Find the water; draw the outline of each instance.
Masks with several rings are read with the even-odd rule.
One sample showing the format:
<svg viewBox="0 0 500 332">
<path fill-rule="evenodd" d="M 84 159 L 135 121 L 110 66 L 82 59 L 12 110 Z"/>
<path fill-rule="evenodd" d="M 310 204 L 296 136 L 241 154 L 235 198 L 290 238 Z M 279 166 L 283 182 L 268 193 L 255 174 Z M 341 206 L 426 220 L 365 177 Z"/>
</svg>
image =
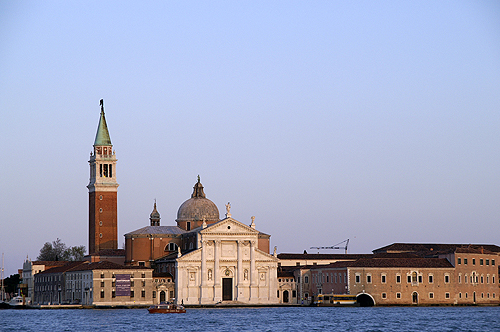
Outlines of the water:
<svg viewBox="0 0 500 332">
<path fill-rule="evenodd" d="M 57 310 L 0 310 L 0 331 L 155 331 L 361 331 L 500 331 L 500 307 L 391 307 L 353 308 L 325 307 L 320 308 L 310 307 L 276 307 L 278 308 L 188 309 L 187 314 L 149 314 L 146 309 L 123 309 L 91 310 L 87 309 Z"/>
</svg>

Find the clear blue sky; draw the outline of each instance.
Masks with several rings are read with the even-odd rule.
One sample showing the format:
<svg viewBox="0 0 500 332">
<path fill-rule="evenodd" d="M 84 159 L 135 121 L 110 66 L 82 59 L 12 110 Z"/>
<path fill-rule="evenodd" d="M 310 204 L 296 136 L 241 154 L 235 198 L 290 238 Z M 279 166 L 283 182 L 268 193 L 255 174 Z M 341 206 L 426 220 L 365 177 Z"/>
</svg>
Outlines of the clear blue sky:
<svg viewBox="0 0 500 332">
<path fill-rule="evenodd" d="M 0 106 L 2 129 L 0 176 L 0 251 L 5 253 L 6 276 L 17 272 L 26 256 L 34 260 L 45 242 L 61 238 L 68 246 L 88 245 L 88 161 L 99 119 L 99 99 L 104 98 L 108 127 L 117 156 L 119 244 L 123 244 L 124 234 L 147 225 L 156 197 L 162 225 L 174 225 L 178 207 L 189 198 L 199 173 L 207 195 L 224 215 L 226 202 L 230 201 L 232 217 L 249 225 L 254 214 L 257 229 L 271 235 L 271 247 L 278 246 L 278 252 L 300 252 L 312 246 L 328 246 L 350 238 L 350 253 L 362 253 L 395 242 L 499 243 L 500 225 L 500 2 L 494 1 L 206 1 L 1 1 L 0 6 Z"/>
</svg>

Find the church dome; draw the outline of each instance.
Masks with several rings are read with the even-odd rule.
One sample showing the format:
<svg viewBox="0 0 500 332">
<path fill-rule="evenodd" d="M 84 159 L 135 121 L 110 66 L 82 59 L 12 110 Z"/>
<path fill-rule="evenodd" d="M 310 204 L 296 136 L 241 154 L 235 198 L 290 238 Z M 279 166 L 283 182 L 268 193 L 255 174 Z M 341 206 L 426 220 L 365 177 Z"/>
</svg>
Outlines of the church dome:
<svg viewBox="0 0 500 332">
<path fill-rule="evenodd" d="M 219 222 L 219 211 L 217 207 L 211 200 L 207 199 L 204 193 L 202 184 L 200 183 L 200 179 L 198 176 L 198 181 L 193 188 L 194 189 L 191 198 L 184 202 L 180 207 L 177 214 L 177 223 L 184 222 L 203 222 L 204 218 L 207 223 Z"/>
</svg>

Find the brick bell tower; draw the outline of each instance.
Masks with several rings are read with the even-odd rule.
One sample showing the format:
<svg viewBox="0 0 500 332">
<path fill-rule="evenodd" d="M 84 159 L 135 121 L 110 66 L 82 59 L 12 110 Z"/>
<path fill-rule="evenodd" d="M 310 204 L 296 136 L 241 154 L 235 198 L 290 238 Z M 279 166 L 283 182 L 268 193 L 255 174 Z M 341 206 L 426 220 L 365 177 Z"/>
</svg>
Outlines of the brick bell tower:
<svg viewBox="0 0 500 332">
<path fill-rule="evenodd" d="M 101 110 L 99 123 L 93 147 L 93 152 L 90 153 L 90 179 L 87 187 L 89 191 L 89 254 L 95 253 L 105 249 L 117 249 L 118 245 L 117 230 L 117 189 L 119 185 L 116 180 L 116 164 L 117 160 L 115 155 L 106 123 L 104 110 L 103 99 L 101 99 L 100 104 Z"/>
</svg>

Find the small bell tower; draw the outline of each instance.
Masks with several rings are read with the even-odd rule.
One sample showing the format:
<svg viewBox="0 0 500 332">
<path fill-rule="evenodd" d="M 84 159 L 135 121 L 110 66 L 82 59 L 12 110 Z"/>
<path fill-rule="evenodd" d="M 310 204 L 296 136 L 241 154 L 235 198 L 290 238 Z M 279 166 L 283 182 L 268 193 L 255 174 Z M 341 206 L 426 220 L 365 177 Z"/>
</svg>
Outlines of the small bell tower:
<svg viewBox="0 0 500 332">
<path fill-rule="evenodd" d="M 116 180 L 116 164 L 117 160 L 114 152 L 106 122 L 105 116 L 103 98 L 100 102 L 101 111 L 99 123 L 95 140 L 89 161 L 90 169 L 90 179 L 87 187 L 89 191 L 89 254 L 96 253 L 103 249 L 118 249 L 117 226 L 117 189 L 119 185 Z"/>
</svg>

